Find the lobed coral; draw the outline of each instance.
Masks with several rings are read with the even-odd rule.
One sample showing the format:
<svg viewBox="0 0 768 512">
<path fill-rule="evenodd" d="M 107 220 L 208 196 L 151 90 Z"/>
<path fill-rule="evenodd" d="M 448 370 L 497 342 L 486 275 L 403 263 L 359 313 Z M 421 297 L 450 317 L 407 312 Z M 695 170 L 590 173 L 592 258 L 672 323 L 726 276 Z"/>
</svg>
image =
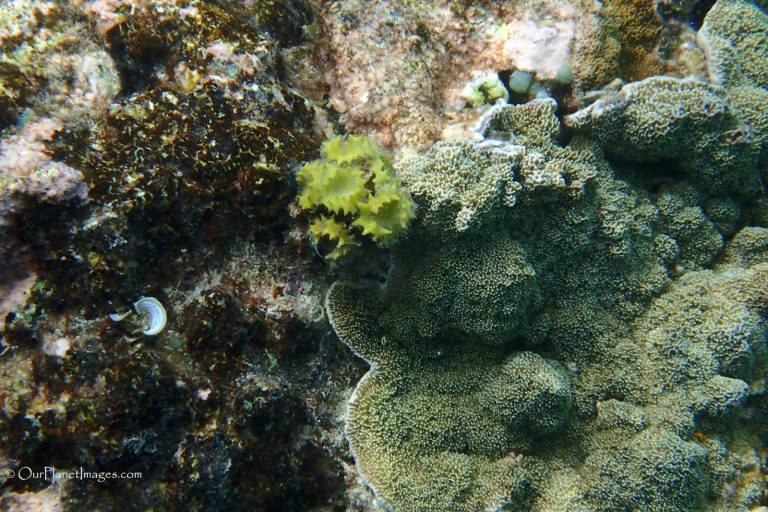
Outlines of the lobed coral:
<svg viewBox="0 0 768 512">
<path fill-rule="evenodd" d="M 768 43 L 768 14 L 757 5 L 741 0 L 719 0 L 708 13 L 700 30 L 697 34 L 697 39 L 706 54 L 710 81 L 728 89 L 732 104 L 742 117 L 751 130 L 751 136 L 761 147 L 763 159 L 768 158 L 768 115 L 764 106 L 768 100 L 768 64 L 766 60 L 766 50 Z M 733 24 L 734 18 L 740 21 Z"/>
<path fill-rule="evenodd" d="M 697 35 L 697 40 L 706 53 L 709 74 L 712 82 L 729 87 L 735 87 L 745 85 L 768 88 L 768 64 L 765 60 L 765 49 L 768 45 L 768 16 L 757 4 L 743 0 L 718 0 L 708 12 L 703 24 Z"/>
<path fill-rule="evenodd" d="M 711 194 L 754 196 L 760 187 L 755 161 L 764 159 L 768 130 L 768 117 L 763 106 L 767 97 L 768 71 L 764 65 L 766 44 L 759 44 L 768 29 L 768 17 L 759 7 L 741 0 L 719 0 L 710 11 L 696 37 L 706 53 L 711 84 L 665 77 L 653 77 L 625 86 L 615 94 L 608 94 L 589 107 L 565 118 L 567 126 L 598 141 L 612 157 L 633 160 L 652 160 L 671 159 L 696 176 L 701 185 Z"/>
<path fill-rule="evenodd" d="M 329 293 L 327 303 L 332 325 L 349 346 L 376 368 L 360 382 L 350 403 L 347 430 L 360 469 L 375 485 L 379 495 L 402 510 L 479 510 L 504 506 L 510 495 L 523 502 L 528 494 L 532 470 L 514 453 L 528 447 L 537 436 L 558 431 L 570 413 L 571 401 L 569 377 L 562 367 L 535 354 L 525 352 L 507 356 L 501 351 L 486 347 L 475 347 L 449 339 L 433 340 L 425 348 L 417 339 L 389 338 L 375 322 L 380 306 L 375 300 L 376 285 L 366 288 L 336 284 Z"/>
<path fill-rule="evenodd" d="M 711 269 L 723 251 L 724 237 L 707 215 L 706 200 L 693 173 L 659 192 L 631 186 L 632 173 L 622 176 L 601 157 L 598 147 L 578 137 L 564 147 L 558 142 L 561 129 L 552 99 L 527 104 L 494 108 L 482 125 L 483 142 L 454 141 L 438 143 L 425 155 L 401 161 L 397 167 L 419 208 L 410 236 L 394 248 L 386 285 L 339 282 L 327 293 L 326 308 L 337 335 L 372 366 L 350 401 L 346 430 L 361 473 L 384 501 L 396 510 L 485 510 L 489 508 L 542 511 L 639 509 L 660 512 L 738 509 L 760 503 L 753 491 L 730 493 L 727 474 L 738 474 L 740 447 L 729 438 L 728 427 L 748 405 L 751 382 L 763 373 L 766 366 L 764 301 L 768 271 L 761 259 L 761 231 L 736 229 L 736 242 L 727 245 L 728 262 Z M 693 435 L 698 428 L 718 440 L 717 457 Z M 694 94 L 718 94 L 710 85 L 693 84 Z M 643 126 L 626 125 L 627 136 L 643 132 Z M 673 81 L 669 87 L 687 90 L 688 82 Z M 660 492 L 656 481 L 675 482 Z M 748 434 L 751 447 L 760 445 L 754 434 Z M 708 116 L 691 116 L 706 126 Z"/>
<path fill-rule="evenodd" d="M 702 206 L 703 198 L 696 188 L 687 183 L 679 183 L 667 187 L 654 198 L 654 204 L 660 213 L 656 225 L 658 229 L 675 240 L 676 250 L 675 261 L 677 267 L 687 269 L 704 267 L 711 264 L 723 248 L 724 236 L 715 223 L 707 214 Z"/>
<path fill-rule="evenodd" d="M 701 510 L 706 492 L 706 450 L 694 442 L 688 442 L 670 433 L 655 435 L 647 430 L 619 444 L 602 448 L 586 458 L 584 471 L 587 475 L 588 487 L 583 505 L 588 510 L 632 510 L 637 508 L 656 511 Z M 649 469 L 654 466 L 664 468 L 664 474 L 657 484 L 648 485 L 647 478 L 655 478 Z M 616 481 L 622 482 L 618 487 Z"/>
<path fill-rule="evenodd" d="M 618 76 L 627 81 L 634 81 L 658 74 L 662 71 L 661 61 L 656 53 L 662 34 L 661 20 L 656 12 L 656 3 L 648 0 L 633 0 L 629 1 L 611 0 L 604 3 L 599 14 L 604 20 L 602 28 L 619 42 L 620 49 L 618 60 Z"/>
<path fill-rule="evenodd" d="M 424 220 L 433 231 L 462 232 L 473 226 L 487 225 L 493 221 L 498 205 L 514 206 L 523 195 L 535 192 L 541 197 L 557 198 L 564 194 L 577 195 L 586 180 L 592 177 L 589 152 L 560 148 L 555 143 L 561 129 L 555 115 L 556 103 L 551 99 L 535 100 L 519 107 L 497 106 L 489 112 L 481 122 L 481 129 L 490 135 L 480 145 L 459 140 L 440 142 L 422 155 L 405 160 L 399 167 L 399 174 L 413 194 L 421 198 Z M 486 169 L 481 175 L 475 171 L 479 168 Z"/>
<path fill-rule="evenodd" d="M 749 508 L 760 500 L 753 493 L 730 490 L 739 471 L 739 443 L 729 444 L 732 429 L 744 427 L 748 446 L 756 447 L 760 444 L 750 436 L 750 426 L 732 424 L 749 401 L 750 386 L 746 381 L 763 372 L 766 364 L 764 298 L 768 267 L 759 263 L 745 268 L 725 265 L 714 271 L 697 271 L 686 274 L 651 305 L 645 315 L 637 321 L 629 340 L 614 345 L 615 361 L 624 361 L 613 373 L 594 366 L 586 371 L 586 381 L 597 380 L 610 394 L 634 405 L 634 415 L 643 419 L 629 430 L 640 433 L 627 438 L 627 428 L 612 426 L 593 440 L 594 451 L 587 459 L 582 470 L 586 479 L 573 496 L 583 496 L 591 509 L 611 509 L 624 507 L 663 511 L 684 510 L 736 510 Z M 658 478 L 659 472 L 647 457 L 658 459 L 663 454 L 670 459 L 664 464 L 663 481 L 676 481 L 676 487 L 661 493 L 647 483 Z M 717 443 L 703 444 L 692 434 L 695 429 L 704 429 Z M 622 481 L 621 491 L 611 486 L 616 480 Z M 606 414 L 598 402 L 598 420 Z M 644 424 L 658 425 L 659 431 L 649 430 Z M 723 458 L 720 451 L 731 454 Z M 724 472 L 732 476 L 722 479 Z"/>
<path fill-rule="evenodd" d="M 588 107 L 566 117 L 566 125 L 578 133 L 582 133 L 601 144 L 610 156 L 620 159 L 639 161 L 672 160 L 692 175 L 705 190 L 714 195 L 755 196 L 760 190 L 760 178 L 757 166 L 762 141 L 754 137 L 745 117 L 732 107 L 727 89 L 693 80 L 664 77 L 652 77 L 624 86 L 617 94 L 604 97 Z"/>
<path fill-rule="evenodd" d="M 380 246 L 390 246 L 407 228 L 414 215 L 412 201 L 407 191 L 400 186 L 389 159 L 374 140 L 368 136 L 338 136 L 326 141 L 321 148 L 322 158 L 304 165 L 297 174 L 297 180 L 303 189 L 298 201 L 304 209 L 312 209 L 321 217 L 312 222 L 309 229 L 318 245 L 324 238 L 332 242 L 333 247 L 328 254 L 329 259 L 337 259 L 345 256 L 353 245 L 358 243 L 352 229 L 359 228 L 363 236 L 368 236 Z"/>
</svg>

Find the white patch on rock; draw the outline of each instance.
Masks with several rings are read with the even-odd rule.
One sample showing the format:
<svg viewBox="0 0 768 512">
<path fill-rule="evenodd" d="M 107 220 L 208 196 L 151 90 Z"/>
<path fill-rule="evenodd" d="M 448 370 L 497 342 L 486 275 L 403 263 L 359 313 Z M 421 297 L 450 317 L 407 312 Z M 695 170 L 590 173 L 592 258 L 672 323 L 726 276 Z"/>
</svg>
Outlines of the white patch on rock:
<svg viewBox="0 0 768 512">
<path fill-rule="evenodd" d="M 502 27 L 502 35 L 506 40 L 503 47 L 504 54 L 510 61 L 514 68 L 535 73 L 538 79 L 554 79 L 561 67 L 569 63 L 571 56 L 570 47 L 574 36 L 576 25 L 574 19 L 566 19 L 549 22 L 538 22 L 530 18 L 514 20 Z"/>
<path fill-rule="evenodd" d="M 61 358 L 65 357 L 67 353 L 71 348 L 71 341 L 65 337 L 60 337 L 54 340 L 46 339 L 43 345 L 43 350 L 45 354 Z"/>
</svg>

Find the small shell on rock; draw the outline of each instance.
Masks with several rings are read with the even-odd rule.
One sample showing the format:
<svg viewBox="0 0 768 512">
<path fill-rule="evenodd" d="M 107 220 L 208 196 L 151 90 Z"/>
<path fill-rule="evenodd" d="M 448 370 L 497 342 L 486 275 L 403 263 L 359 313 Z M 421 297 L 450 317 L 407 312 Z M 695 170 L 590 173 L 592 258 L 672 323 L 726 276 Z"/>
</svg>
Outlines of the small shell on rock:
<svg viewBox="0 0 768 512">
<path fill-rule="evenodd" d="M 141 317 L 143 326 L 142 333 L 147 336 L 153 336 L 159 334 L 164 328 L 167 322 L 167 314 L 165 309 L 161 303 L 156 299 L 152 297 L 142 297 L 133 304 L 134 309 Z M 133 311 L 129 311 L 122 313 L 115 313 L 109 314 L 109 318 L 113 321 L 119 322 L 129 316 Z"/>
<path fill-rule="evenodd" d="M 167 316 L 166 311 L 162 304 L 156 299 L 151 297 L 143 297 L 134 303 L 134 307 L 144 319 L 145 329 L 141 332 L 145 335 L 152 336 L 159 334 L 165 327 L 167 320 Z"/>
</svg>

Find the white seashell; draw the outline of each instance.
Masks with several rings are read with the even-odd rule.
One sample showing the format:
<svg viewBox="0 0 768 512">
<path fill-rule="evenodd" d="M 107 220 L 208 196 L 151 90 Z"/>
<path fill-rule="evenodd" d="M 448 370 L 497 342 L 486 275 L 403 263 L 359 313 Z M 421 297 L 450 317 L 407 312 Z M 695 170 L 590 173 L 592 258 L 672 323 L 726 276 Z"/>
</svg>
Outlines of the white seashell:
<svg viewBox="0 0 768 512">
<path fill-rule="evenodd" d="M 142 297 L 133 304 L 135 310 L 142 319 L 143 327 L 142 334 L 149 336 L 153 336 L 159 334 L 164 328 L 167 322 L 167 316 L 166 311 L 162 304 L 156 299 L 152 297 Z M 129 310 L 123 313 L 112 313 L 108 315 L 111 320 L 117 322 L 122 321 L 134 312 Z"/>
<path fill-rule="evenodd" d="M 167 320 L 167 316 L 166 311 L 162 304 L 156 299 L 152 297 L 143 297 L 134 303 L 134 307 L 145 320 L 145 329 L 141 332 L 145 335 L 152 336 L 159 334 L 165 327 Z"/>
</svg>

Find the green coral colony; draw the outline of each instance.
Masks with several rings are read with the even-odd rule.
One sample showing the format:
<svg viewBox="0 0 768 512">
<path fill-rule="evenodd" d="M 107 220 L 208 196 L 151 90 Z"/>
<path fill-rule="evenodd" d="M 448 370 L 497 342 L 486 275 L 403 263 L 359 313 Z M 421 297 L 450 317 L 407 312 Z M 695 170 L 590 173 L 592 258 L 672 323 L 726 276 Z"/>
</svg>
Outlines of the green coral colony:
<svg viewBox="0 0 768 512">
<path fill-rule="evenodd" d="M 422 155 L 398 162 L 397 170 L 420 209 L 407 238 L 392 248 L 392 265 L 386 285 L 341 279 L 329 291 L 325 304 L 332 324 L 340 338 L 372 366 L 350 399 L 346 432 L 362 476 L 392 509 L 406 511 L 744 511 L 765 505 L 763 471 L 768 410 L 764 384 L 768 367 L 766 344 L 768 301 L 768 215 L 761 166 L 766 165 L 766 45 L 755 47 L 768 31 L 768 17 L 755 6 L 739 0 L 720 0 L 707 16 L 702 33 L 709 35 L 711 83 L 656 76 L 633 84 L 560 121 L 552 98 L 493 108 L 482 124 L 482 141 L 444 140 Z M 365 176 L 362 168 L 331 188 L 356 205 Z M 301 199 L 306 208 L 320 203 L 308 186 Z M 315 163 L 302 170 L 305 185 L 316 167 L 339 164 Z M 567 145 L 560 144 L 565 127 L 576 135 Z M 344 208 L 327 198 L 326 209 L 337 214 Z M 736 55 L 755 55 L 749 62 L 734 62 Z M 674 180 L 664 176 L 663 166 L 674 168 Z M 315 223 L 314 233 L 332 230 Z"/>
<path fill-rule="evenodd" d="M 391 162 L 374 140 L 366 136 L 335 136 L 322 145 L 322 158 L 304 165 L 297 174 L 297 180 L 304 187 L 298 201 L 303 208 L 310 210 L 318 217 L 311 224 L 309 230 L 316 242 L 328 240 L 334 245 L 327 258 L 337 259 L 347 255 L 352 247 L 360 243 L 358 231 L 384 247 L 391 245 L 399 235 L 405 231 L 414 216 L 414 205 L 408 193 L 400 184 L 396 177 Z"/>
<path fill-rule="evenodd" d="M 52 155 L 82 169 L 91 207 L 61 241 L 54 237 L 33 247 L 50 284 L 73 292 L 45 300 L 45 279 L 32 292 L 53 314 L 65 305 L 90 311 L 88 321 L 53 322 L 45 359 L 23 359 L 48 345 L 20 315 L 0 347 L 0 400 L 3 404 L 0 467 L 26 460 L 144 470 L 144 483 L 124 483 L 120 502 L 99 483 L 96 502 L 74 481 L 60 488 L 83 509 L 130 509 L 379 510 L 407 512 L 768 512 L 768 17 L 764 1 L 715 0 L 696 35 L 699 71 L 663 77 L 654 50 L 662 37 L 661 20 L 644 34 L 631 21 L 664 9 L 693 10 L 694 1 L 605 0 L 597 45 L 580 53 L 600 56 L 606 69 L 585 70 L 578 52 L 547 81 L 521 68 L 481 75 L 462 90 L 461 123 L 483 113 L 472 138 L 445 139 L 394 161 L 367 135 L 334 136 L 324 142 L 315 161 L 320 120 L 350 132 L 368 125 L 315 115 L 321 98 L 342 114 L 377 117 L 348 97 L 319 86 L 311 102 L 299 90 L 312 61 L 344 62 L 342 52 L 306 52 L 293 33 L 319 39 L 334 29 L 333 19 L 356 23 L 357 2 L 244 2 L 179 0 L 180 7 L 148 8 L 106 1 L 84 3 L 120 18 L 108 36 L 123 73 L 142 75 L 155 57 L 164 61 L 153 81 L 130 80 L 86 140 L 77 123 L 54 138 Z M 12 130 L 28 107 L 48 97 L 25 92 L 49 80 L 15 52 L 18 62 L 0 54 L 0 128 Z M 425 53 L 432 43 L 446 52 L 446 62 L 395 58 L 397 65 L 427 77 L 462 54 L 397 13 L 378 28 L 413 33 L 408 52 Z M 99 312 L 129 295 L 150 321 L 141 344 L 110 343 L 125 336 Z M 512 16 L 521 4 L 537 13 L 536 2 L 437 2 L 418 0 L 393 4 L 440 15 L 447 3 L 469 20 L 475 8 L 498 4 Z M 393 78 L 391 90 L 375 86 L 356 96 L 379 105 L 413 85 Z M 351 392 L 349 388 L 365 370 L 343 347 L 330 342 L 320 309 L 323 298 L 327 319 L 342 343 L 371 366 Z M 210 267 L 208 249 L 236 240 L 222 269 Z M 339 265 L 322 266 L 294 227 L 307 220 L 309 237 L 319 253 Z M 0 476 L 18 497 L 44 488 Z M 369 130 L 387 147 L 407 147 L 397 135 Z M 284 85 L 282 64 L 292 64 L 296 88 Z M 344 444 L 336 405 L 347 403 Z M 424 116 L 414 130 L 440 133 Z M 0 493 L 0 509 L 23 510 Z M 117 70 L 104 80 L 117 95 Z M 289 501 L 298 492 L 313 495 L 312 501 Z M 0 30 L 5 11 L 18 4 L 0 2 Z M 151 282 L 169 311 L 148 293 Z M 353 478 L 349 448 L 361 479 Z M 197 291 L 182 294 L 176 280 Z M 42 234 L 46 216 L 33 221 Z"/>
</svg>

